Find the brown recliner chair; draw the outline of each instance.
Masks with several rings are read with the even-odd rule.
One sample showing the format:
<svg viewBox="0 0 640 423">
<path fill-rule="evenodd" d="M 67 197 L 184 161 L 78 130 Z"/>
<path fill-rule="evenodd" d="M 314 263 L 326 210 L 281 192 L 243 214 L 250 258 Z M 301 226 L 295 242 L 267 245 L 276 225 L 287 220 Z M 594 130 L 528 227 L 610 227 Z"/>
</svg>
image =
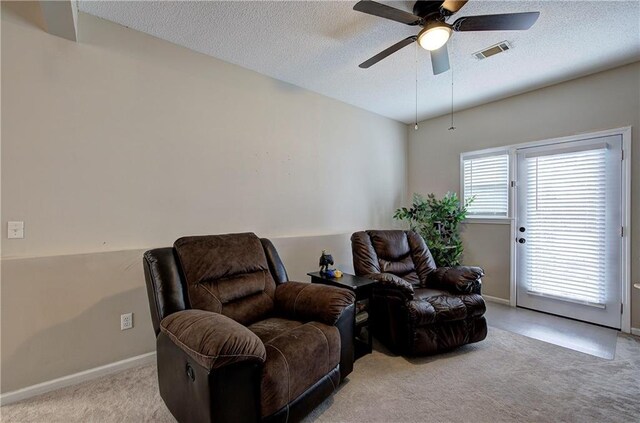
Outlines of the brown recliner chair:
<svg viewBox="0 0 640 423">
<path fill-rule="evenodd" d="M 144 255 L 144 269 L 153 325 L 157 338 L 157 363 L 160 394 L 171 412 L 179 422 L 282 422 L 299 420 L 331 394 L 353 367 L 354 294 L 349 291 L 328 286 L 288 281 L 287 273 L 272 243 L 251 233 L 211 236 L 186 237 L 177 240 L 172 247 L 149 250 Z"/>
<path fill-rule="evenodd" d="M 487 333 L 487 324 L 483 315 L 486 309 L 481 293 L 481 279 L 484 271 L 478 267 L 445 267 L 437 268 L 432 256 L 422 237 L 413 231 L 389 230 L 355 232 L 351 237 L 354 267 L 357 275 L 380 281 L 373 286 L 369 312 L 373 334 L 395 353 L 410 355 L 426 355 L 448 350 L 466 344 L 483 340 Z"/>
</svg>

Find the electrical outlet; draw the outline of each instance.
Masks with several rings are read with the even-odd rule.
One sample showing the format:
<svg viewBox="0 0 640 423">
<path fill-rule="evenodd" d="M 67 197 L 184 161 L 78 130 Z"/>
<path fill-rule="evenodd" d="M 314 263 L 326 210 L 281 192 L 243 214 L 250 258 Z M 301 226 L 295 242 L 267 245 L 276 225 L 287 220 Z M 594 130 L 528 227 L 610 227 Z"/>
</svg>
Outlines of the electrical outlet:
<svg viewBox="0 0 640 423">
<path fill-rule="evenodd" d="M 133 328 L 133 313 L 128 313 L 126 314 L 122 314 L 121 317 L 121 330 L 125 330 Z"/>
</svg>

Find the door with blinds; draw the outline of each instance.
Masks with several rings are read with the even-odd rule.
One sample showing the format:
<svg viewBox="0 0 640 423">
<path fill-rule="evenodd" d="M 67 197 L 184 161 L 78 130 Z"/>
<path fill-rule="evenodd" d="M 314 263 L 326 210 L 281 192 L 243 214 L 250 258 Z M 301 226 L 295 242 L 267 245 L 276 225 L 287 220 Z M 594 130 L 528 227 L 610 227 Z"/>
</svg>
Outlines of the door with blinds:
<svg viewBox="0 0 640 423">
<path fill-rule="evenodd" d="M 622 259 L 622 189 L 622 136 L 612 136 L 517 150 L 516 242 L 517 254 L 517 305 L 528 308 L 615 328 L 621 327 Z"/>
</svg>

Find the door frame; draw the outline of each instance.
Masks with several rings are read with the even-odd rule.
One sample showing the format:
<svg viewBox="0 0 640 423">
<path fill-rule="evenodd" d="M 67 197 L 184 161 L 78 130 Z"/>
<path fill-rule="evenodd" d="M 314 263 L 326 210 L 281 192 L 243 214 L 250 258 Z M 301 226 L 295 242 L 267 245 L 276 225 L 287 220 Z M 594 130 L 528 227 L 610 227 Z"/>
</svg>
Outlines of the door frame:
<svg viewBox="0 0 640 423">
<path fill-rule="evenodd" d="M 621 183 L 622 197 L 622 223 L 623 227 L 622 246 L 622 297 L 621 332 L 631 333 L 631 259 L 630 255 L 631 247 L 630 243 L 631 223 L 631 150 L 632 126 L 618 128 L 594 132 L 582 133 L 574 135 L 524 143 L 505 147 L 509 154 L 509 172 L 510 188 L 509 193 L 510 241 L 510 297 L 509 302 L 512 307 L 516 307 L 516 286 L 517 264 L 516 244 L 517 232 L 515 220 L 517 213 L 517 187 L 515 183 L 518 173 L 516 155 L 516 151 L 523 148 L 550 145 L 582 140 L 586 138 L 593 138 L 618 135 L 622 135 L 622 179 Z"/>
</svg>

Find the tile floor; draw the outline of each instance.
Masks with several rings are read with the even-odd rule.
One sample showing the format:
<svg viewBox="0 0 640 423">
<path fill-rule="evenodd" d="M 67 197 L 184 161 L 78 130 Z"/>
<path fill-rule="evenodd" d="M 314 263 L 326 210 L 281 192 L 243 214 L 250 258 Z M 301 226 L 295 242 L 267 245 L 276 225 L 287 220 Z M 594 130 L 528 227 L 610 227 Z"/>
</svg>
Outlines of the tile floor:
<svg viewBox="0 0 640 423">
<path fill-rule="evenodd" d="M 487 301 L 487 308 L 486 317 L 489 325 L 542 341 L 606 359 L 613 359 L 615 354 L 616 340 L 619 331 L 612 329 L 521 308 L 512 307 Z"/>
</svg>

